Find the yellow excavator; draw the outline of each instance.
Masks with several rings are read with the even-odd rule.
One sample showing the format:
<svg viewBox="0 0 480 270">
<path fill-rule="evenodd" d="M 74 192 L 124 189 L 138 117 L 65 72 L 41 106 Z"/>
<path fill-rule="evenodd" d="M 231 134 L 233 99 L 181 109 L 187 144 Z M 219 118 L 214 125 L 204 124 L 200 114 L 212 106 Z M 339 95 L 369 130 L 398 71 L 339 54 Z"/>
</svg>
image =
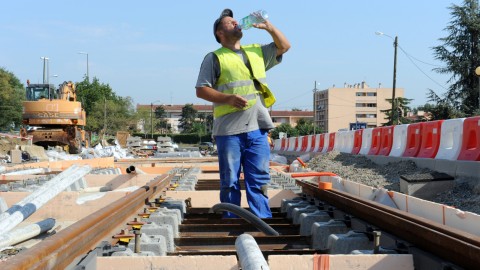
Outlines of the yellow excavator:
<svg viewBox="0 0 480 270">
<path fill-rule="evenodd" d="M 52 146 L 61 146 L 71 154 L 77 154 L 81 152 L 82 146 L 89 147 L 89 137 L 83 128 L 86 123 L 86 114 L 82 107 L 81 102 L 77 101 L 75 86 L 71 81 L 62 83 L 57 90 L 53 84 L 31 84 L 27 79 L 26 96 L 26 101 L 23 102 L 23 123 L 25 127 L 21 129 L 21 135 L 25 137 L 32 137 L 32 143 L 45 147 Z"/>
</svg>

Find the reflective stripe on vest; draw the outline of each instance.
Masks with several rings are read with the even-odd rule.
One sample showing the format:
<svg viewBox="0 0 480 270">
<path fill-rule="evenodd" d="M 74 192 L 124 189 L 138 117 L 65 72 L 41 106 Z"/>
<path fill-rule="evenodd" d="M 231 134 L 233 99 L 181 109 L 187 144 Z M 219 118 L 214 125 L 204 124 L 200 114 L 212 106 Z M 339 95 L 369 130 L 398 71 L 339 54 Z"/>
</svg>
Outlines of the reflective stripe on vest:
<svg viewBox="0 0 480 270">
<path fill-rule="evenodd" d="M 256 93 L 259 93 L 255 88 L 254 82 L 249 69 L 246 66 L 241 57 L 231 50 L 223 47 L 214 52 L 218 57 L 220 68 L 220 76 L 216 84 L 215 88 L 219 91 L 226 94 L 236 94 L 242 96 L 248 101 L 246 107 L 240 109 L 227 104 L 222 104 L 214 103 L 214 117 L 217 118 L 230 113 L 247 109 L 253 106 L 256 102 Z M 241 47 L 245 53 L 249 60 L 254 76 L 261 84 L 268 88 L 265 83 L 265 68 L 263 58 L 263 54 L 260 45 L 254 44 L 255 45 L 243 46 Z"/>
</svg>

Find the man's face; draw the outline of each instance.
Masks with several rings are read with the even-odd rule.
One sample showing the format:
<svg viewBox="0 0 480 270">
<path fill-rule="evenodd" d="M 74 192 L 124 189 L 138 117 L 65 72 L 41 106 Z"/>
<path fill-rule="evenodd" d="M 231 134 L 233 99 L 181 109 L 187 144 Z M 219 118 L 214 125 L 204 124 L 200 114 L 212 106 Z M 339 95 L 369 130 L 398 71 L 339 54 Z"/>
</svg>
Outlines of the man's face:
<svg viewBox="0 0 480 270">
<path fill-rule="evenodd" d="M 223 33 L 223 37 L 228 40 L 231 39 L 238 40 L 242 38 L 243 34 L 241 30 L 238 26 L 238 23 L 234 18 L 230 17 L 224 17 L 221 23 L 219 28 L 219 32 Z"/>
</svg>

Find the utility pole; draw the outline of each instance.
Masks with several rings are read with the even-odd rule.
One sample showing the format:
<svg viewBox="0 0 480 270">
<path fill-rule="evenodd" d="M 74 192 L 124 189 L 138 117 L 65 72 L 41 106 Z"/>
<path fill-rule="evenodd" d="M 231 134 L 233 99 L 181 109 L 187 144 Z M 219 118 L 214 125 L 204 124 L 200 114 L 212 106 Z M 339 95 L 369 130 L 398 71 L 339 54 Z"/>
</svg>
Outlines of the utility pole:
<svg viewBox="0 0 480 270">
<path fill-rule="evenodd" d="M 398 37 L 399 36 L 395 36 L 394 43 L 394 61 L 393 78 L 392 97 L 392 125 L 395 125 L 396 123 L 395 119 L 396 120 L 395 116 L 397 115 L 396 105 L 396 92 L 395 94 L 396 88 L 396 73 L 397 57 Z"/>
<path fill-rule="evenodd" d="M 316 80 L 314 84 L 313 95 L 313 99 L 314 115 L 314 119 L 313 123 L 314 131 L 314 135 L 316 135 L 316 127 L 317 123 L 316 119 L 317 119 L 316 115 L 317 101 L 316 103 L 317 99 L 316 94 L 318 89 L 317 88 L 317 84 Z"/>
</svg>

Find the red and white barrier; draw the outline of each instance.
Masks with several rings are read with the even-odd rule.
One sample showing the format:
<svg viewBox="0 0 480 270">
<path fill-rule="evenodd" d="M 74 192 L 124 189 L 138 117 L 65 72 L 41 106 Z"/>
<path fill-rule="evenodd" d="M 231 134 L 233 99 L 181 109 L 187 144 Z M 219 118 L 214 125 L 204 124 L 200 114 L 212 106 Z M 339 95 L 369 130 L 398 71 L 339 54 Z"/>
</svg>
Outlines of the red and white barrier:
<svg viewBox="0 0 480 270">
<path fill-rule="evenodd" d="M 279 151 L 302 152 L 319 152 L 324 153 L 334 150 L 344 153 L 367 155 L 379 155 L 397 157 L 406 157 L 429 158 L 452 160 L 463 160 L 480 161 L 480 115 L 475 117 L 432 121 L 401 125 L 372 128 L 352 131 L 343 131 L 279 139 L 275 140 L 274 150 Z"/>
</svg>

